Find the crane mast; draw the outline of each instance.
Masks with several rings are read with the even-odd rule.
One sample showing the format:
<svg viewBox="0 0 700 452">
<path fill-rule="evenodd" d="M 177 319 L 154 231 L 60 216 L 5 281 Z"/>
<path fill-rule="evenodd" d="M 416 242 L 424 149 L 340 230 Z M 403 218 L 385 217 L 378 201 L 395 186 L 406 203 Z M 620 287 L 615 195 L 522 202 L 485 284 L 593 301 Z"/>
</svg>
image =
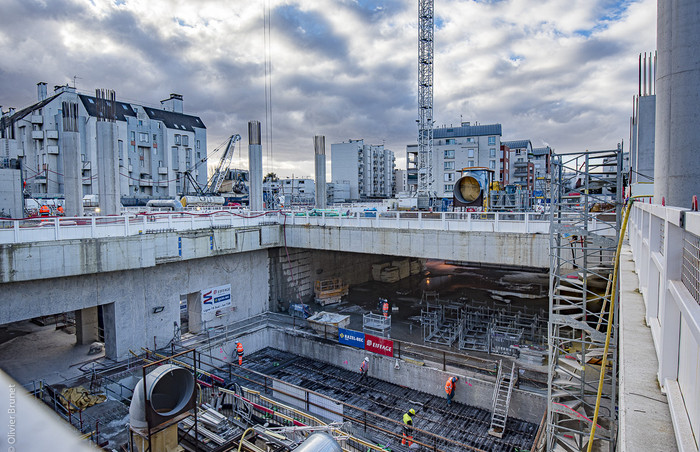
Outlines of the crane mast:
<svg viewBox="0 0 700 452">
<path fill-rule="evenodd" d="M 433 182 L 433 82 L 434 18 L 434 0 L 418 0 L 419 28 L 418 80 L 418 108 L 419 112 L 418 151 L 418 195 L 431 197 L 434 191 Z"/>
</svg>

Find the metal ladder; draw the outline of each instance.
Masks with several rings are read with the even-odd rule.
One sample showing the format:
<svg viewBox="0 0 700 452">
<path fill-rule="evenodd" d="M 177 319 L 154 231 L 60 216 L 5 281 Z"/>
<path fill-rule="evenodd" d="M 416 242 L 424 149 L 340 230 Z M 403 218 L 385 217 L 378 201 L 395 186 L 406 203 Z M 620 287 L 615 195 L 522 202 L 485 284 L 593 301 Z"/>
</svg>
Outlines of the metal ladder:
<svg viewBox="0 0 700 452">
<path fill-rule="evenodd" d="M 515 382 L 514 375 L 515 366 L 512 363 L 510 373 L 504 373 L 502 367 L 502 361 L 499 361 L 499 368 L 493 396 L 492 407 L 492 415 L 488 434 L 502 439 L 505 429 L 508 413 L 512 389 Z"/>
</svg>

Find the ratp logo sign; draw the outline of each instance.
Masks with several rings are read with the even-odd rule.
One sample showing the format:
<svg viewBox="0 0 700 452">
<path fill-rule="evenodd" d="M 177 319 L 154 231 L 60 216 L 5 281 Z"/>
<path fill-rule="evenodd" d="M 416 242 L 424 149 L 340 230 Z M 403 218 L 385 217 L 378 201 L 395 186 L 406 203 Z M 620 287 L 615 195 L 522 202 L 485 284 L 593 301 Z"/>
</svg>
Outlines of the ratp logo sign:
<svg viewBox="0 0 700 452">
<path fill-rule="evenodd" d="M 351 330 L 339 328 L 339 343 L 363 349 L 365 348 L 365 334 Z"/>
<path fill-rule="evenodd" d="M 206 313 L 218 310 L 232 305 L 231 295 L 231 284 L 226 285 L 220 286 L 201 291 L 202 313 Z"/>
</svg>

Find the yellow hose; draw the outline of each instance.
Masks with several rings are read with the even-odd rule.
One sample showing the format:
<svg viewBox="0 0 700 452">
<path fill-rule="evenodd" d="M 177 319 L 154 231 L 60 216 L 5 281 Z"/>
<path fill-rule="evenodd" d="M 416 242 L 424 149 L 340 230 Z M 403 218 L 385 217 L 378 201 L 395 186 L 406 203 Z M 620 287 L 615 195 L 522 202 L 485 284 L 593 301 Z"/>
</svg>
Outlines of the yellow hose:
<svg viewBox="0 0 700 452">
<path fill-rule="evenodd" d="M 241 437 L 241 439 L 239 443 L 239 446 L 237 450 L 239 452 L 241 452 L 242 449 L 241 448 L 243 444 L 243 441 L 247 433 L 254 430 L 255 429 L 251 427 L 251 428 L 246 429 Z"/>
<path fill-rule="evenodd" d="M 625 210 L 614 261 L 614 270 L 611 291 L 609 317 L 608 321 L 604 351 L 601 364 L 599 383 L 597 394 L 594 414 L 588 443 L 587 452 L 591 452 L 598 418 L 606 366 L 612 330 L 616 291 L 621 250 L 628 222 L 629 214 L 634 200 L 645 196 L 633 196 L 628 199 L 628 203 Z M 606 299 L 608 294 L 606 292 Z"/>
</svg>

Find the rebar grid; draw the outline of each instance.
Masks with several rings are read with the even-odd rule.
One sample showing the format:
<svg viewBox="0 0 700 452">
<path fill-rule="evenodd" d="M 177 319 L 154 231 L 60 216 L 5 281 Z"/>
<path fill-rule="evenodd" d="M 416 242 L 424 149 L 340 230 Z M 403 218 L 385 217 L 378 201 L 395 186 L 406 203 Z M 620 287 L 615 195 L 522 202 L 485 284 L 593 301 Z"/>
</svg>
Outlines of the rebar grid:
<svg viewBox="0 0 700 452">
<path fill-rule="evenodd" d="M 622 149 L 599 151 L 554 156 L 550 218 L 550 291 L 547 450 L 563 450 L 578 451 L 586 448 L 596 401 L 600 371 L 604 372 L 603 391 L 595 440 L 606 442 L 600 448 L 615 450 L 617 424 L 616 403 L 617 391 L 617 315 L 613 317 L 608 363 L 601 363 L 610 313 L 610 297 L 615 253 L 621 224 L 622 188 Z"/>
</svg>

